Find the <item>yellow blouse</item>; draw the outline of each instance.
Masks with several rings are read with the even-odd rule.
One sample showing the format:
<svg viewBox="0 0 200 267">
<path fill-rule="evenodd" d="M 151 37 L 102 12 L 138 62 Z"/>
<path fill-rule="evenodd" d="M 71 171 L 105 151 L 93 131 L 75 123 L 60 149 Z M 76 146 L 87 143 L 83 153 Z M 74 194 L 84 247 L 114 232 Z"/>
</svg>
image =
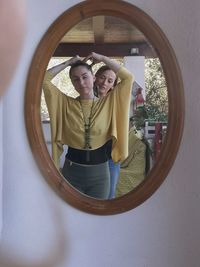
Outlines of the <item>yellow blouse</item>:
<svg viewBox="0 0 200 267">
<path fill-rule="evenodd" d="M 90 109 L 94 100 L 91 117 L 90 140 L 92 149 L 97 149 L 103 145 L 112 138 L 113 142 L 112 149 L 112 157 L 115 162 L 122 161 L 128 156 L 128 136 L 129 114 L 130 99 L 133 81 L 133 77 L 131 73 L 123 67 L 121 67 L 117 74 L 121 81 L 106 97 L 98 99 L 92 100 L 80 100 L 68 96 L 61 92 L 51 81 L 55 75 L 53 75 L 47 71 L 44 79 L 43 88 L 48 109 L 50 118 L 52 145 L 52 156 L 57 168 L 59 165 L 59 159 L 63 151 L 63 143 L 73 148 L 80 149 L 84 149 L 85 141 L 85 133 L 83 113 L 82 108 L 88 105 Z"/>
</svg>

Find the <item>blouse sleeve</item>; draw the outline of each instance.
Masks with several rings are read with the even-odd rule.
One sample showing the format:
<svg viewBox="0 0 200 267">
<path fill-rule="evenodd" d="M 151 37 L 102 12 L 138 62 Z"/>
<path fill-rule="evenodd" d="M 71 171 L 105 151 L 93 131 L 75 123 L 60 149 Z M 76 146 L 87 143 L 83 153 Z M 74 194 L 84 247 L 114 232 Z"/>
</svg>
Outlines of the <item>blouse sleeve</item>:
<svg viewBox="0 0 200 267">
<path fill-rule="evenodd" d="M 58 124 L 58 119 L 61 120 L 62 116 L 62 110 L 64 97 L 67 97 L 50 81 L 53 79 L 54 75 L 53 75 L 47 71 L 45 75 L 43 85 L 43 89 L 47 106 L 50 118 L 51 133 L 52 149 L 52 157 L 56 166 L 59 170 L 59 160 L 61 155 L 63 151 L 63 145 L 61 142 L 61 127 L 59 122 Z"/>
<path fill-rule="evenodd" d="M 132 87 L 134 79 L 133 75 L 125 68 L 123 67 L 122 66 L 117 74 L 121 81 L 120 82 L 115 88 L 113 92 L 114 101 L 113 99 L 112 130 L 113 142 L 112 151 L 112 157 L 115 162 L 122 161 L 128 156 L 128 143 L 129 121 L 129 115 L 130 103 Z"/>
</svg>

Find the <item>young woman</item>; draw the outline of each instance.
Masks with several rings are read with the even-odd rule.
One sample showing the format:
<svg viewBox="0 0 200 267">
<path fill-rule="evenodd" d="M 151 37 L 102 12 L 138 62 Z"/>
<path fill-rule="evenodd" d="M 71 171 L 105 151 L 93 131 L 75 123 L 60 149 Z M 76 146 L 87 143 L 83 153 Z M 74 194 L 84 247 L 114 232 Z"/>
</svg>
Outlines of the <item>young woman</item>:
<svg viewBox="0 0 200 267">
<path fill-rule="evenodd" d="M 104 97 L 116 86 L 118 82 L 118 78 L 115 72 L 107 66 L 105 65 L 103 65 L 103 66 L 99 68 L 95 74 L 95 78 L 96 78 L 95 82 L 95 86 L 94 91 L 95 89 L 95 95 L 99 97 Z"/>
<path fill-rule="evenodd" d="M 118 78 L 115 72 L 107 66 L 105 65 L 98 69 L 95 75 L 96 78 L 95 83 L 95 95 L 99 97 L 104 97 L 117 85 L 118 79 Z M 108 141 L 108 153 L 109 161 L 110 181 L 110 190 L 108 198 L 111 199 L 115 197 L 116 193 L 117 181 L 118 183 L 120 168 L 120 162 L 114 162 L 111 157 L 112 140 L 111 139 L 109 143 Z"/>
<path fill-rule="evenodd" d="M 91 60 L 97 62 L 102 62 L 113 70 L 119 76 L 121 81 L 112 92 L 105 97 L 101 98 L 94 97 L 94 88 L 95 77 L 91 70 L 91 66 L 81 60 L 78 56 L 69 60 L 50 69 L 46 73 L 43 87 L 49 113 L 51 126 L 52 144 L 52 154 L 55 164 L 59 169 L 59 159 L 62 152 L 64 144 L 68 145 L 68 150 L 62 172 L 63 176 L 79 191 L 92 197 L 103 199 L 107 199 L 109 194 L 110 180 L 107 152 L 107 142 L 112 138 L 112 157 L 115 162 L 124 160 L 128 154 L 128 118 L 129 106 L 133 77 L 125 68 L 120 66 L 117 62 L 112 60 L 105 56 L 92 52 L 84 61 Z M 79 97 L 75 99 L 62 93 L 51 81 L 57 74 L 68 66 L 71 67 L 69 72 L 70 78 L 74 87 L 79 94 Z"/>
</svg>

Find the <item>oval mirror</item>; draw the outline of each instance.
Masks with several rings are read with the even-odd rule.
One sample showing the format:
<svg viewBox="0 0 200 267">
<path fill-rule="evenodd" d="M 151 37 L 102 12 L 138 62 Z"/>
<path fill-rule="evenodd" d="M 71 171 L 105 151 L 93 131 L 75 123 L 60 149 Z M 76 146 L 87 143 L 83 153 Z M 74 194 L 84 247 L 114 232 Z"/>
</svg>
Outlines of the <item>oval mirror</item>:
<svg viewBox="0 0 200 267">
<path fill-rule="evenodd" d="M 78 53 L 83 58 L 87 56 L 91 51 L 97 51 L 101 54 L 105 54 L 115 60 L 121 65 L 125 66 L 135 76 L 136 80 L 133 84 L 129 116 L 130 125 L 129 136 L 129 153 L 127 158 L 119 164 L 114 163 L 109 159 L 110 175 L 110 192 L 107 199 L 110 199 L 124 195 L 139 185 L 144 179 L 157 160 L 160 153 L 167 129 L 168 119 L 168 99 L 166 82 L 162 67 L 157 54 L 142 32 L 128 22 L 116 17 L 101 15 L 84 19 L 64 35 L 49 62 L 47 69 L 54 67 L 65 62 Z M 66 95 L 76 99 L 79 95 L 74 88 L 69 77 L 69 68 L 67 67 L 57 74 L 52 81 L 55 86 Z M 45 99 L 44 94 L 42 94 L 41 109 L 41 114 L 42 124 L 46 143 L 51 156 L 52 154 L 51 121 Z M 60 158 L 59 170 L 62 171 L 68 149 L 68 145 L 63 145 L 64 151 Z M 98 74 L 97 71 L 102 66 L 102 62 L 93 66 L 93 72 Z M 106 82 L 102 84 L 105 87 Z"/>
<path fill-rule="evenodd" d="M 25 103 L 25 117 L 28 136 L 33 153 L 40 168 L 49 183 L 62 198 L 75 207 L 91 213 L 102 214 L 111 214 L 123 212 L 137 206 L 151 196 L 164 180 L 174 161 L 181 139 L 184 117 L 184 101 L 182 80 L 174 53 L 166 37 L 156 23 L 146 14 L 135 6 L 122 2 L 107 1 L 101 4 L 95 1 L 81 3 L 73 7 L 60 16 L 51 26 L 41 41 L 34 55 L 28 76 Z M 46 69 L 78 54 L 82 57 L 87 56 L 92 51 L 114 58 L 131 71 L 132 70 L 136 79 L 132 89 L 132 100 L 130 108 L 130 121 L 131 129 L 129 133 L 129 156 L 121 165 L 115 198 L 104 200 L 92 198 L 79 192 L 66 181 L 54 164 L 51 157 L 51 143 L 49 117 L 42 92 L 42 85 Z M 76 93 L 73 89 L 69 90 L 70 84 L 66 74 L 61 74 L 54 83 L 65 92 L 66 84 L 71 97 L 77 97 Z M 61 169 L 66 151 L 64 150 L 60 163 Z M 135 140 L 139 140 L 140 148 L 136 145 Z M 95 65 L 94 72 L 100 67 Z M 141 159 L 134 160 L 135 155 Z M 143 145 L 140 152 L 141 140 Z"/>
</svg>

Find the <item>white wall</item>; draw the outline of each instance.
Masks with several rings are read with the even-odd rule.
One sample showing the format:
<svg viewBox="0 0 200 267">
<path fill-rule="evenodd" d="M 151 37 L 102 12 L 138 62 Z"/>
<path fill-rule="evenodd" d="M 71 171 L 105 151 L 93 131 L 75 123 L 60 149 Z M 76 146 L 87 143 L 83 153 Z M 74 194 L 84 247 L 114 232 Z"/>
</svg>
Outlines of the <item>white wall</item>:
<svg viewBox="0 0 200 267">
<path fill-rule="evenodd" d="M 0 236 L 1 238 L 2 222 L 2 191 L 3 175 L 3 129 L 2 131 L 3 125 L 3 104 L 1 100 L 0 101 Z"/>
<path fill-rule="evenodd" d="M 145 96 L 145 77 L 144 79 L 145 72 L 144 74 L 145 66 L 145 57 L 141 56 L 126 56 L 124 59 L 124 64 L 126 68 L 134 74 L 135 80 L 144 90 L 144 93 L 142 90 L 142 92 Z"/>
<path fill-rule="evenodd" d="M 174 49 L 182 72 L 185 90 L 186 108 L 185 128 L 182 143 L 176 160 L 166 180 L 153 196 L 140 206 L 135 209 L 125 213 L 113 216 L 99 216 L 87 214 L 77 210 L 62 201 L 47 184 L 40 173 L 35 163 L 28 142 L 24 122 L 24 100 L 25 84 L 28 68 L 36 46 L 49 25 L 65 10 L 79 1 L 35 0 L 28 0 L 28 30 L 23 52 L 19 66 L 8 91 L 3 100 L 3 132 L 4 136 L 3 155 L 4 160 L 3 173 L 4 182 L 3 193 L 3 223 L 2 244 L 15 259 L 15 266 L 48 266 L 52 266 L 51 261 L 57 267 L 150 267 L 199 267 L 200 241 L 200 211 L 199 207 L 200 197 L 200 181 L 199 177 L 200 169 L 199 158 L 200 144 L 200 128 L 199 124 L 200 104 L 200 93 L 199 89 L 200 81 L 200 18 L 199 14 L 200 6 L 199 0 L 175 0 L 171 1 L 159 0 L 129 0 L 128 2 L 135 4 L 151 16 L 160 26 L 168 38 Z M 12 108 L 12 117 L 10 112 Z"/>
</svg>

